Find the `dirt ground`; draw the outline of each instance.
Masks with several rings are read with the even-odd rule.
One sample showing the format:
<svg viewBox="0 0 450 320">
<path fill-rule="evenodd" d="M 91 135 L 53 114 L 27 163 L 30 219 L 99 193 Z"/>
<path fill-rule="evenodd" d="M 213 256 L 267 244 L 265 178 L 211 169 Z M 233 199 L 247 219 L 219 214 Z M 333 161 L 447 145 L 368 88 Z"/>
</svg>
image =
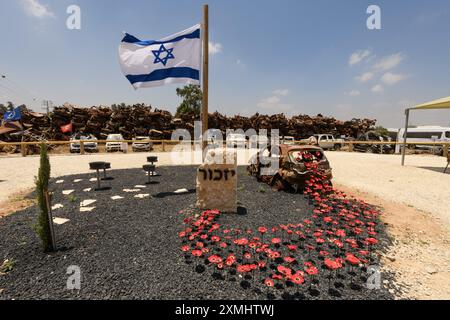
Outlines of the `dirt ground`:
<svg viewBox="0 0 450 320">
<path fill-rule="evenodd" d="M 14 212 L 20 211 L 28 207 L 32 206 L 35 202 L 35 200 L 25 198 L 31 191 L 32 193 L 32 189 L 28 189 L 20 192 L 17 192 L 11 195 L 7 201 L 0 202 L 0 219 L 4 216 L 8 215 Z"/>
<path fill-rule="evenodd" d="M 388 201 L 369 193 L 340 185 L 335 185 L 337 189 L 343 191 L 349 195 L 363 199 L 367 202 L 381 208 L 383 212 L 382 221 L 388 226 L 388 233 L 393 237 L 393 245 L 387 253 L 383 255 L 382 261 L 384 270 L 396 273 L 397 284 L 403 293 L 402 298 L 427 300 L 450 299 L 450 233 L 430 214 L 412 207 Z"/>
</svg>

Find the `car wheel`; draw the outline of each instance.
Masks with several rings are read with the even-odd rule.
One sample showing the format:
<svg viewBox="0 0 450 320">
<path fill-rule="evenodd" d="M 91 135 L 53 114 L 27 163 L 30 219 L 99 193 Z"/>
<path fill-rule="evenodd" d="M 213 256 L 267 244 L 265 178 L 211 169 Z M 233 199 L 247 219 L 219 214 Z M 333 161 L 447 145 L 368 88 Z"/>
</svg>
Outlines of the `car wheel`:
<svg viewBox="0 0 450 320">
<path fill-rule="evenodd" d="M 374 153 L 374 149 L 372 147 L 368 147 L 365 151 L 367 153 Z"/>
</svg>

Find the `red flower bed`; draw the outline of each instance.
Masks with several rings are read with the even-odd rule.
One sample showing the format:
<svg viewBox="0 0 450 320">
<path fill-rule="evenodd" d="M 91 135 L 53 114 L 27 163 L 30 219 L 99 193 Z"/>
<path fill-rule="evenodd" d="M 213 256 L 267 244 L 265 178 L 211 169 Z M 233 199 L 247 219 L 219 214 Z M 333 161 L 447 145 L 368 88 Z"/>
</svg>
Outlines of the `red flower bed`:
<svg viewBox="0 0 450 320">
<path fill-rule="evenodd" d="M 377 233 L 380 212 L 364 202 L 356 199 L 351 199 L 343 193 L 333 189 L 315 163 L 306 163 L 313 172 L 306 184 L 304 195 L 314 207 L 309 218 L 295 224 L 281 225 L 273 227 L 260 226 L 257 230 L 224 229 L 219 225 L 220 212 L 216 210 L 208 210 L 201 213 L 197 218 L 191 217 L 184 220 L 186 228 L 178 233 L 183 242 L 180 250 L 188 254 L 187 258 L 196 260 L 201 263 L 206 260 L 210 265 L 215 266 L 214 272 L 221 272 L 226 280 L 228 276 L 241 275 L 259 283 L 269 290 L 273 287 L 289 285 L 308 288 L 317 284 L 314 280 L 322 274 L 330 278 L 341 272 L 354 277 L 359 269 L 360 273 L 365 271 L 367 266 L 372 260 L 372 254 L 378 244 Z"/>
</svg>

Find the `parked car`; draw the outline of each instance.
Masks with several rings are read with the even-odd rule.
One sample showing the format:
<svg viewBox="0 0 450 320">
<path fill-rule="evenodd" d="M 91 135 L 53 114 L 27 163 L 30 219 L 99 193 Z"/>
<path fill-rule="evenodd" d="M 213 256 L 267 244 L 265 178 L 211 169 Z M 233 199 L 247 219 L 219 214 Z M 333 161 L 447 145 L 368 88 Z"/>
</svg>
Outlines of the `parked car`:
<svg viewBox="0 0 450 320">
<path fill-rule="evenodd" d="M 304 190 L 305 182 L 310 177 L 311 173 L 305 164 L 306 161 L 313 161 L 318 163 L 319 169 L 323 170 L 327 180 L 332 180 L 332 170 L 328 161 L 323 151 L 320 147 L 308 145 L 296 145 L 294 146 L 283 144 L 275 147 L 274 151 L 271 146 L 262 149 L 250 159 L 250 163 L 247 169 L 248 173 L 254 176 L 260 181 L 262 181 L 279 190 L 290 190 L 295 191 Z M 273 168 L 273 163 L 278 163 L 278 167 Z M 262 171 L 266 168 L 266 172 Z"/>
<path fill-rule="evenodd" d="M 80 141 L 90 141 L 88 142 L 84 142 L 84 150 L 87 152 L 98 152 L 98 146 L 97 139 L 94 135 L 90 134 L 82 134 L 79 133 L 72 135 L 70 139 L 71 143 L 70 144 L 70 152 L 73 153 L 80 153 L 81 149 L 81 146 Z"/>
<path fill-rule="evenodd" d="M 232 133 L 228 135 L 226 139 L 227 145 L 227 147 L 235 148 L 237 147 L 241 148 L 245 148 L 246 146 L 246 138 L 244 134 L 234 133 Z"/>
<path fill-rule="evenodd" d="M 132 150 L 133 152 L 146 151 L 151 151 L 153 148 L 153 143 L 145 140 L 150 140 L 150 138 L 145 136 L 137 136 L 134 138 L 134 142 L 132 144 Z"/>
<path fill-rule="evenodd" d="M 281 139 L 281 144 L 291 145 L 295 145 L 295 138 L 292 136 L 283 136 Z"/>
<path fill-rule="evenodd" d="M 127 144 L 119 141 L 124 140 L 122 134 L 109 134 L 107 137 L 106 148 L 106 152 L 120 151 L 125 152 L 127 151 Z"/>
<path fill-rule="evenodd" d="M 337 139 L 331 134 L 315 134 L 314 137 L 317 141 L 317 145 L 321 148 L 325 150 L 339 150 L 341 149 L 343 140 L 341 139 Z"/>
<path fill-rule="evenodd" d="M 380 135 L 373 131 L 369 131 L 364 134 L 362 134 L 356 139 L 359 141 L 366 141 L 387 142 L 384 144 L 354 144 L 353 148 L 356 151 L 368 153 L 391 154 L 395 153 L 395 145 L 389 143 L 392 139 L 388 136 Z"/>
</svg>

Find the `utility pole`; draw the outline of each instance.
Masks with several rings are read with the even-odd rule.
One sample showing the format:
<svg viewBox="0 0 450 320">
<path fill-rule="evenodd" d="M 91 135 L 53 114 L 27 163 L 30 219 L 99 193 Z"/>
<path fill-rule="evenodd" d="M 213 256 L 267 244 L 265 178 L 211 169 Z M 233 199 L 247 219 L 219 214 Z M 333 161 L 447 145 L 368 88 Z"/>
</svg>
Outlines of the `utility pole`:
<svg viewBox="0 0 450 320">
<path fill-rule="evenodd" d="M 50 109 L 53 105 L 53 102 L 50 100 L 43 100 L 42 103 L 42 107 L 45 111 L 46 110 L 47 115 L 49 115 Z"/>
<path fill-rule="evenodd" d="M 209 58 L 209 39 L 208 41 L 209 33 L 208 34 L 209 23 L 208 6 L 207 4 L 203 6 L 203 24 L 202 29 L 203 51 L 203 55 L 202 78 L 202 91 L 203 95 L 202 102 L 202 154 L 207 147 L 207 141 L 205 137 L 205 134 L 208 129 L 208 80 Z"/>
</svg>

